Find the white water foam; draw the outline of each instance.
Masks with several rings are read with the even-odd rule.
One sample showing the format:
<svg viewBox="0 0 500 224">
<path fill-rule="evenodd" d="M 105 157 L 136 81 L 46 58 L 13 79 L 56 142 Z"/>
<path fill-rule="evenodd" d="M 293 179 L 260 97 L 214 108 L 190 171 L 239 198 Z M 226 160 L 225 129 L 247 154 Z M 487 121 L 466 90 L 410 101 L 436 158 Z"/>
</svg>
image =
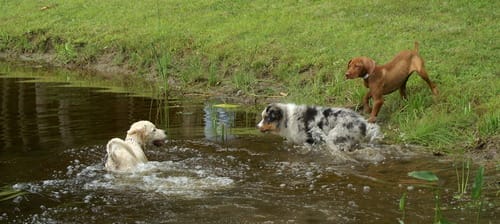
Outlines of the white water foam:
<svg viewBox="0 0 500 224">
<path fill-rule="evenodd" d="M 177 162 L 167 161 L 161 162 L 151 161 L 144 164 L 139 165 L 135 171 L 130 173 L 113 173 L 104 171 L 102 164 L 96 164 L 88 166 L 82 165 L 79 170 L 75 169 L 75 165 L 69 165 L 67 169 L 73 171 L 66 173 L 65 179 L 58 175 L 54 175 L 54 179 L 44 180 L 38 183 L 18 183 L 12 186 L 15 189 L 22 190 L 34 193 L 43 193 L 57 199 L 69 194 L 79 194 L 86 191 L 94 192 L 103 190 L 108 191 L 115 191 L 114 194 L 128 194 L 131 192 L 147 194 L 152 193 L 157 193 L 168 196 L 195 198 L 206 196 L 209 192 L 229 188 L 234 184 L 233 179 L 214 175 L 210 169 L 205 169 L 201 166 L 196 166 L 193 168 L 189 168 L 182 162 Z"/>
<path fill-rule="evenodd" d="M 416 155 L 415 151 L 413 146 L 384 145 L 366 144 L 361 144 L 358 148 L 352 151 L 347 151 L 333 150 L 326 145 L 293 145 L 286 149 L 289 151 L 305 155 L 316 155 L 322 158 L 318 160 L 327 160 L 329 163 L 337 165 L 343 165 L 348 164 L 348 165 L 369 163 L 374 164 L 382 163 L 389 159 L 397 159 L 410 158 Z"/>
<path fill-rule="evenodd" d="M 204 170 L 199 167 L 193 169 L 185 168 L 182 163 L 177 163 L 170 161 L 159 162 L 151 161 L 146 163 L 139 165 L 135 171 L 130 173 L 106 173 L 99 178 L 90 181 L 85 183 L 83 188 L 87 190 L 110 189 L 120 191 L 135 189 L 146 192 L 155 192 L 170 196 L 201 197 L 209 191 L 231 187 L 234 182 L 231 178 L 215 176 L 208 170 Z M 81 171 L 77 176 L 86 177 L 95 177 L 95 172 L 101 167 L 90 166 Z"/>
</svg>

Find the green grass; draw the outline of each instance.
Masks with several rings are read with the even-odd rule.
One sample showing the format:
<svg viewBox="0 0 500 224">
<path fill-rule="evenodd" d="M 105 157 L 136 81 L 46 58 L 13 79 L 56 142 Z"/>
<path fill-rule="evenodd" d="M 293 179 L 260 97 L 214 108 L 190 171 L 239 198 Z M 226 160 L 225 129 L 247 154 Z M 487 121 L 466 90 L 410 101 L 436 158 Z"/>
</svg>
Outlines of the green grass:
<svg viewBox="0 0 500 224">
<path fill-rule="evenodd" d="M 351 57 L 363 55 L 372 57 L 379 63 L 387 62 L 399 51 L 412 48 L 415 40 L 420 41 L 420 51 L 432 80 L 436 82 L 441 94 L 437 97 L 432 96 L 426 84 L 415 74 L 408 83 L 408 101 L 402 101 L 398 93 L 388 96 L 379 117 L 390 141 L 420 144 L 436 148 L 452 148 L 457 145 L 470 145 L 478 138 L 486 138 L 499 135 L 500 87 L 500 47 L 498 15 L 499 1 L 492 0 L 474 1 L 396 1 L 392 0 L 374 1 L 325 1 L 317 0 L 291 1 L 235 1 L 213 0 L 187 1 L 179 0 L 118 1 L 75 0 L 71 1 L 53 0 L 47 1 L 25 0 L 21 3 L 13 0 L 2 0 L 0 6 L 0 52 L 15 56 L 27 53 L 55 54 L 54 64 L 70 64 L 80 66 L 101 63 L 103 56 L 111 57 L 110 64 L 133 70 L 138 77 L 155 77 L 160 88 L 172 94 L 179 90 L 212 91 L 222 86 L 228 94 L 240 90 L 249 95 L 277 95 L 281 92 L 289 94 L 282 101 L 301 103 L 356 107 L 365 92 L 361 80 L 347 81 L 343 78 L 347 62 Z"/>
</svg>

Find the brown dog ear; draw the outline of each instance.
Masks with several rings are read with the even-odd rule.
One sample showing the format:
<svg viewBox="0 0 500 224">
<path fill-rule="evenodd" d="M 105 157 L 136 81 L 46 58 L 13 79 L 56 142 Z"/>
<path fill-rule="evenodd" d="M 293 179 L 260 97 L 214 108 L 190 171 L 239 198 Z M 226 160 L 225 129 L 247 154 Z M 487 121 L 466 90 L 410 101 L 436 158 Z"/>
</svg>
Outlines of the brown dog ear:
<svg viewBox="0 0 500 224">
<path fill-rule="evenodd" d="M 347 65 L 348 70 L 349 68 L 349 67 L 352 61 L 352 59 L 350 60 L 349 61 Z"/>
<path fill-rule="evenodd" d="M 362 59 L 363 65 L 368 74 L 372 75 L 374 72 L 376 64 L 374 60 L 370 58 L 366 57 L 363 57 Z"/>
</svg>

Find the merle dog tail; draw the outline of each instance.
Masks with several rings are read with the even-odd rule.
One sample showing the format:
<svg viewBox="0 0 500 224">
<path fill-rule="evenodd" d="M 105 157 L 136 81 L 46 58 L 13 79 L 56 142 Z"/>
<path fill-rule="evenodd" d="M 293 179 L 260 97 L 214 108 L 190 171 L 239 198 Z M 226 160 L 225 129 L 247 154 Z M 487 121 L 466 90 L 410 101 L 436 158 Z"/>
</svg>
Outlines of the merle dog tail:
<svg viewBox="0 0 500 224">
<path fill-rule="evenodd" d="M 369 138 L 370 142 L 375 142 L 384 138 L 383 134 L 380 129 L 380 126 L 375 123 L 368 123 L 367 126 L 367 138 Z"/>
</svg>

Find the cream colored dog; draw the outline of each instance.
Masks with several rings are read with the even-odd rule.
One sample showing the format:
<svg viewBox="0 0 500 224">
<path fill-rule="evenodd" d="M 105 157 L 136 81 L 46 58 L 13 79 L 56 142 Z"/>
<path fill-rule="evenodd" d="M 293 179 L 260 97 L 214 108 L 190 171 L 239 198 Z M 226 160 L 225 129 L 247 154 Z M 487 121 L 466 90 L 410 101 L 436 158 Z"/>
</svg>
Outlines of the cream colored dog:
<svg viewBox="0 0 500 224">
<path fill-rule="evenodd" d="M 105 169 L 109 171 L 120 172 L 124 172 L 131 171 L 139 164 L 147 162 L 148 160 L 142 148 L 150 145 L 161 146 L 166 140 L 166 135 L 164 130 L 156 128 L 154 124 L 148 121 L 138 121 L 131 125 L 130 129 L 127 131 L 127 135 L 125 141 L 119 138 L 112 138 L 107 144 L 107 157 L 105 165 Z"/>
</svg>

